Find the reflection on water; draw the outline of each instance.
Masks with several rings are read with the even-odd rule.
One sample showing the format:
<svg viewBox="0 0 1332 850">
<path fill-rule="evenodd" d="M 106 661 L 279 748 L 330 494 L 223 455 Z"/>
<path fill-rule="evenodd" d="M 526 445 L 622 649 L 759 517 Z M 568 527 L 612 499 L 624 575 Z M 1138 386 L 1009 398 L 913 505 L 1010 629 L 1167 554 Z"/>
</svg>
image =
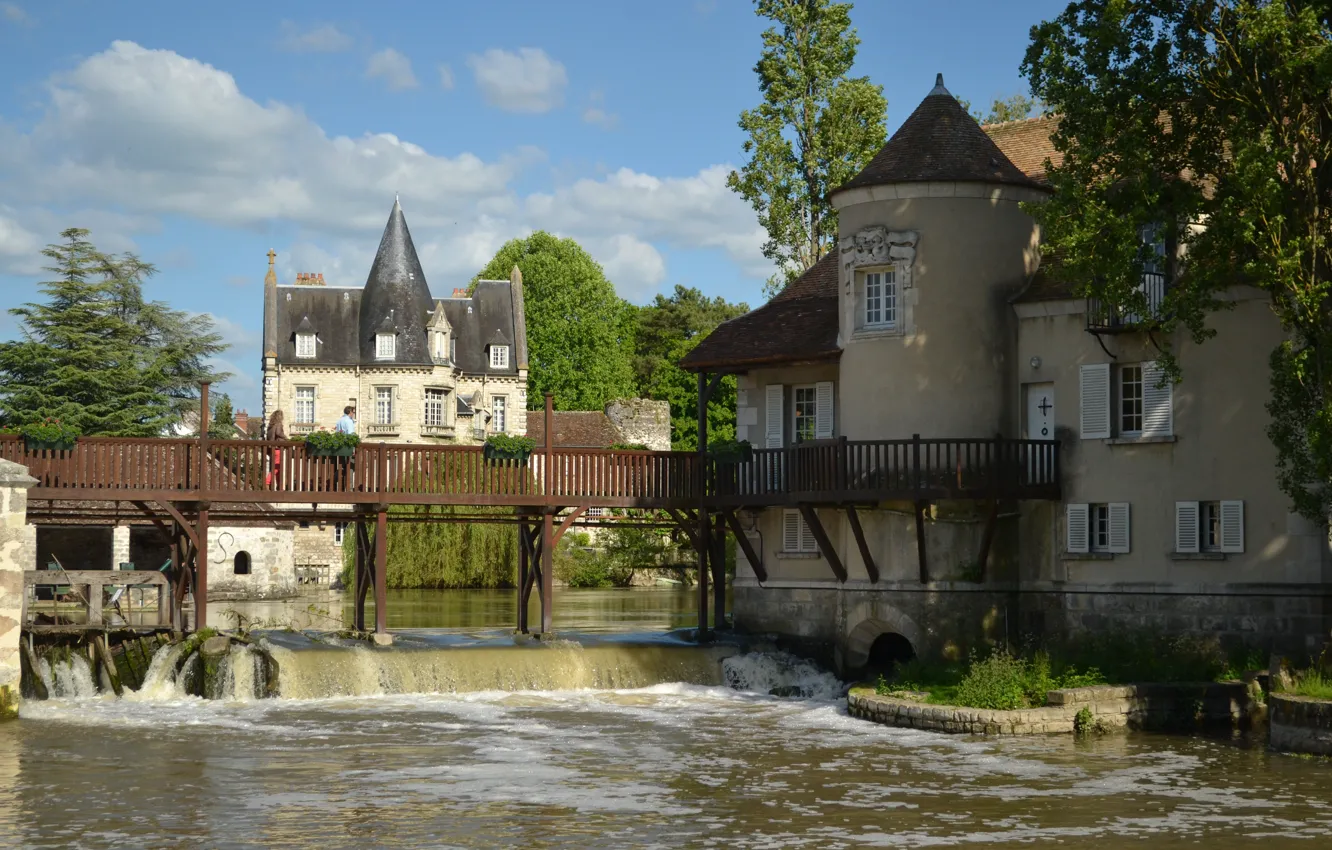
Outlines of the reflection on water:
<svg viewBox="0 0 1332 850">
<path fill-rule="evenodd" d="M 692 625 L 691 595 L 665 591 L 563 591 L 560 610 L 583 631 L 602 630 L 582 648 L 534 644 L 531 657 L 558 662 L 580 652 L 593 656 L 694 653 L 694 661 L 724 665 L 715 677 L 690 667 L 694 682 L 728 682 L 736 687 L 670 682 L 632 689 L 396 694 L 389 687 L 410 654 L 421 664 L 447 651 L 493 655 L 501 667 L 532 667 L 513 637 L 499 631 L 512 621 L 504 593 L 394 594 L 399 623 L 439 625 L 436 617 L 489 636 L 412 634 L 392 650 L 340 650 L 363 666 L 365 680 L 351 697 L 204 702 L 169 691 L 120 700 L 98 696 L 26 703 L 21 721 L 0 726 L 0 847 L 448 848 L 829 848 L 1072 845 L 1089 848 L 1202 846 L 1227 850 L 1282 838 L 1305 838 L 1309 847 L 1332 845 L 1332 762 L 1275 755 L 1227 741 L 1148 735 L 991 740 L 891 729 L 849 718 L 830 683 L 808 690 L 820 698 L 782 699 L 766 695 L 778 674 L 770 658 L 686 647 L 672 637 L 624 634 L 631 624 Z M 301 677 L 315 683 L 318 664 L 336 653 L 314 647 Z M 300 652 L 300 636 L 273 635 L 285 652 Z M 543 670 L 527 670 L 526 681 L 540 681 Z M 794 673 L 816 683 L 817 670 Z"/>
<path fill-rule="evenodd" d="M 557 588 L 555 592 L 554 625 L 556 631 L 596 632 L 661 631 L 697 625 L 697 592 L 679 588 L 596 589 Z M 389 629 L 426 628 L 457 628 L 461 629 L 512 628 L 516 625 L 516 590 L 390 590 L 386 600 Z M 251 602 L 221 602 L 210 605 L 210 623 L 224 627 L 236 627 L 238 614 L 243 622 L 301 629 L 336 629 L 350 626 L 352 619 L 352 592 L 326 592 L 290 600 Z M 539 605 L 534 591 L 529 612 L 529 623 L 540 624 Z M 367 601 L 367 623 L 374 623 L 373 595 Z"/>
</svg>

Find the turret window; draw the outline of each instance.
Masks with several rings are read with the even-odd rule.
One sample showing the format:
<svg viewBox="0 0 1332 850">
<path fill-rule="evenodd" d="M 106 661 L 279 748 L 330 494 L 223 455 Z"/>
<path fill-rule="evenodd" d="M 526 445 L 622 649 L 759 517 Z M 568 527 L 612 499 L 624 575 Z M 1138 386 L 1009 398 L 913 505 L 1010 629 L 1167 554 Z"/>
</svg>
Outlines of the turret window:
<svg viewBox="0 0 1332 850">
<path fill-rule="evenodd" d="M 296 356 L 299 358 L 314 358 L 316 355 L 316 335 L 313 333 L 298 333 L 296 336 Z"/>
<path fill-rule="evenodd" d="M 896 270 L 889 269 L 863 273 L 863 323 L 866 328 L 892 328 L 896 326 L 898 309 L 897 300 L 898 287 Z"/>
<path fill-rule="evenodd" d="M 509 364 L 509 347 L 506 345 L 492 345 L 490 348 L 490 365 L 492 369 L 507 369 Z"/>
<path fill-rule="evenodd" d="M 381 333 L 376 335 L 376 358 L 382 360 L 391 360 L 395 358 L 396 354 L 396 335 L 391 333 Z"/>
</svg>

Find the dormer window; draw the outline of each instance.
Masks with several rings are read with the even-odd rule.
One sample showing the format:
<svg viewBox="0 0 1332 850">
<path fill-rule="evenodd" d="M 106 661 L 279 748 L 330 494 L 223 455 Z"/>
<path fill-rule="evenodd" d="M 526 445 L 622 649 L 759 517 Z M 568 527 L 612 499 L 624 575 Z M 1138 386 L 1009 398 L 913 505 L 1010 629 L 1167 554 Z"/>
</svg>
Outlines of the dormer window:
<svg viewBox="0 0 1332 850">
<path fill-rule="evenodd" d="M 434 359 L 438 362 L 443 362 L 451 360 L 450 334 L 443 332 L 437 332 L 433 335 L 434 339 L 433 353 Z"/>
<path fill-rule="evenodd" d="M 316 355 L 316 334 L 312 333 L 297 333 L 295 338 L 296 340 L 296 356 L 299 358 L 314 358 Z"/>
<path fill-rule="evenodd" d="M 492 345 L 490 348 L 490 367 L 493 369 L 507 369 L 509 364 L 509 347 L 506 345 Z"/>
<path fill-rule="evenodd" d="M 395 358 L 396 354 L 396 335 L 392 333 L 380 333 L 376 335 L 376 358 L 380 360 L 391 360 Z"/>
</svg>

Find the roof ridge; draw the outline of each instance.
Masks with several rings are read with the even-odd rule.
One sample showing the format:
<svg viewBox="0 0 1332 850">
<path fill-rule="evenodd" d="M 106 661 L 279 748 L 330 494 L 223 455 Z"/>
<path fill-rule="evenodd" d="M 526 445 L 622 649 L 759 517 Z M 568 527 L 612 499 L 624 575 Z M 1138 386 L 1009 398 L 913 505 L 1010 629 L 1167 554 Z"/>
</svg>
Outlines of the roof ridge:
<svg viewBox="0 0 1332 850">
<path fill-rule="evenodd" d="M 1038 121 L 1055 119 L 1059 116 L 1053 113 L 1049 113 L 1023 118 L 980 124 L 981 130 L 987 130 L 991 128 L 997 128 L 1026 123 L 1032 123 Z"/>
</svg>

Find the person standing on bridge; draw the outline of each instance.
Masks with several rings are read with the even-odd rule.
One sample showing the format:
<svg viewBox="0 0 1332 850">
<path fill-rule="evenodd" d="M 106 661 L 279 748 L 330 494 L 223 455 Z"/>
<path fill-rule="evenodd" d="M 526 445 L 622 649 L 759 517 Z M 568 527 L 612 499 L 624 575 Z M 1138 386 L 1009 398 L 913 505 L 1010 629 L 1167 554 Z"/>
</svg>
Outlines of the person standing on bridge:
<svg viewBox="0 0 1332 850">
<path fill-rule="evenodd" d="M 337 433 L 352 434 L 356 434 L 356 424 L 355 417 L 356 413 L 355 406 L 345 406 L 343 415 L 334 426 Z"/>
<path fill-rule="evenodd" d="M 266 486 L 272 486 L 274 481 L 281 490 L 281 469 L 283 461 L 283 449 L 275 446 L 270 453 L 270 470 L 266 480 Z M 285 430 L 283 410 L 278 409 L 273 414 L 269 422 L 267 437 L 268 441 L 284 441 L 288 438 Z"/>
</svg>

